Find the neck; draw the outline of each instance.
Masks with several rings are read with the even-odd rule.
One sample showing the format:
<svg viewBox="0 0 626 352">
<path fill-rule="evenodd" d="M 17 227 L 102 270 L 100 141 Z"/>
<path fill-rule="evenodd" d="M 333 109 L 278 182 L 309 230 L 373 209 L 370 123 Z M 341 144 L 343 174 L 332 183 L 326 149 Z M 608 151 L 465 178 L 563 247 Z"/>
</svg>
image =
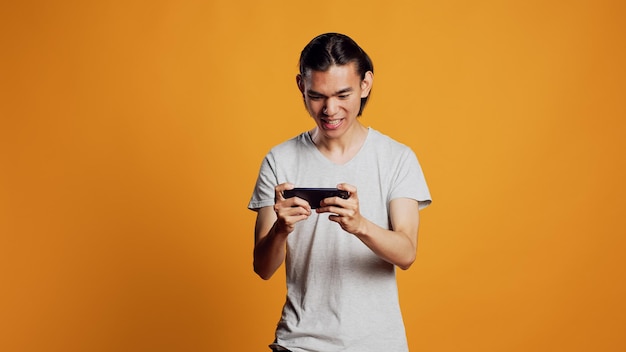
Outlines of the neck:
<svg viewBox="0 0 626 352">
<path fill-rule="evenodd" d="M 320 152 L 333 161 L 337 163 L 341 164 L 349 160 L 357 154 L 364 142 L 368 133 L 368 129 L 360 123 L 356 123 L 353 128 L 337 138 L 332 138 L 320 131 L 317 127 L 309 132 L 312 140 Z"/>
</svg>

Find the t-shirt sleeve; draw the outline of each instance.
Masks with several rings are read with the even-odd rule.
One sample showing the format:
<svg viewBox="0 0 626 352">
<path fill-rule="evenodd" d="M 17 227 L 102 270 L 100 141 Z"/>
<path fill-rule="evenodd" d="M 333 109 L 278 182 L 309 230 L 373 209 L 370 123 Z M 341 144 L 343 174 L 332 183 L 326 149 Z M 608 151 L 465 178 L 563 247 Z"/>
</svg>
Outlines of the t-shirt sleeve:
<svg viewBox="0 0 626 352">
<path fill-rule="evenodd" d="M 411 149 L 407 147 L 402 154 L 395 174 L 393 186 L 389 196 L 389 200 L 397 198 L 408 198 L 417 200 L 420 210 L 431 204 L 432 200 L 421 166 L 415 154 Z"/>
<path fill-rule="evenodd" d="M 270 152 L 264 159 L 261 165 L 259 173 L 253 193 L 248 205 L 248 209 L 256 211 L 261 208 L 274 205 L 275 201 L 275 186 L 278 185 L 277 177 L 275 171 L 275 163 Z"/>
</svg>

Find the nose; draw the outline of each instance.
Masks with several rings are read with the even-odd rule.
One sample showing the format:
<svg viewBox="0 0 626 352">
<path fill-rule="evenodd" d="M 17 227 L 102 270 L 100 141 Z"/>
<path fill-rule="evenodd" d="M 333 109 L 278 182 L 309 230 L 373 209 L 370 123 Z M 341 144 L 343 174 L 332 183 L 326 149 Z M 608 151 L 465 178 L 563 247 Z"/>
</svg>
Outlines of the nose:
<svg viewBox="0 0 626 352">
<path fill-rule="evenodd" d="M 328 116 L 332 116 L 336 114 L 338 111 L 338 103 L 332 98 L 330 98 L 326 100 L 325 105 L 323 109 L 323 113 Z"/>
</svg>

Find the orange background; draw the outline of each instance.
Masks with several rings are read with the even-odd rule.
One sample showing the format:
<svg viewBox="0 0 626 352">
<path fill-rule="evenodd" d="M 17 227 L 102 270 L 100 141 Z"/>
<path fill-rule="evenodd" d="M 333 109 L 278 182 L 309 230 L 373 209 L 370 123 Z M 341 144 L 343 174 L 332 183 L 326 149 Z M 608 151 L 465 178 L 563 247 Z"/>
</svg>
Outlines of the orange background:
<svg viewBox="0 0 626 352">
<path fill-rule="evenodd" d="M 623 1 L 360 1 L 272 2 L 232 1 L 3 1 L 0 12 L 0 351 L 267 351 L 284 297 L 284 272 L 265 282 L 251 271 L 254 214 L 246 208 L 262 158 L 271 146 L 314 126 L 303 107 L 295 81 L 299 51 L 315 35 L 332 30 L 349 34 L 370 53 L 376 68 L 373 95 L 361 121 L 411 146 L 420 158 L 435 202 L 423 212 L 417 263 L 408 271 L 398 273 L 401 299 L 411 351 L 626 351 L 626 270 L 625 249 L 626 109 L 626 13 Z"/>
</svg>

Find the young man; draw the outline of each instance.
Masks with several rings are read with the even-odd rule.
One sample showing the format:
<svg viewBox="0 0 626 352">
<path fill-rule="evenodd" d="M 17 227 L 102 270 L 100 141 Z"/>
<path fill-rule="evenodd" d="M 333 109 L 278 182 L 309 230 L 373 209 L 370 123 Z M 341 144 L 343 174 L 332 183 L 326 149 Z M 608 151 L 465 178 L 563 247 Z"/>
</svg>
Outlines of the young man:
<svg viewBox="0 0 626 352">
<path fill-rule="evenodd" d="M 335 33 L 327 33 L 314 38 L 301 53 L 297 86 L 302 93 L 306 108 L 316 124 L 315 128 L 273 148 L 263 161 L 249 208 L 258 212 L 255 230 L 254 271 L 264 279 L 269 279 L 284 261 L 286 267 L 287 297 L 271 348 L 275 351 L 292 351 L 399 352 L 408 350 L 403 322 L 399 306 L 394 266 L 407 270 L 415 260 L 420 209 L 430 204 L 431 198 L 419 163 L 412 150 L 373 129 L 364 126 L 359 119 L 373 86 L 373 65 L 367 54 L 349 37 Z M 285 198 L 283 192 L 295 187 L 333 187 L 350 192 L 349 198 L 332 197 L 324 199 L 317 209 L 300 197 Z"/>
</svg>

